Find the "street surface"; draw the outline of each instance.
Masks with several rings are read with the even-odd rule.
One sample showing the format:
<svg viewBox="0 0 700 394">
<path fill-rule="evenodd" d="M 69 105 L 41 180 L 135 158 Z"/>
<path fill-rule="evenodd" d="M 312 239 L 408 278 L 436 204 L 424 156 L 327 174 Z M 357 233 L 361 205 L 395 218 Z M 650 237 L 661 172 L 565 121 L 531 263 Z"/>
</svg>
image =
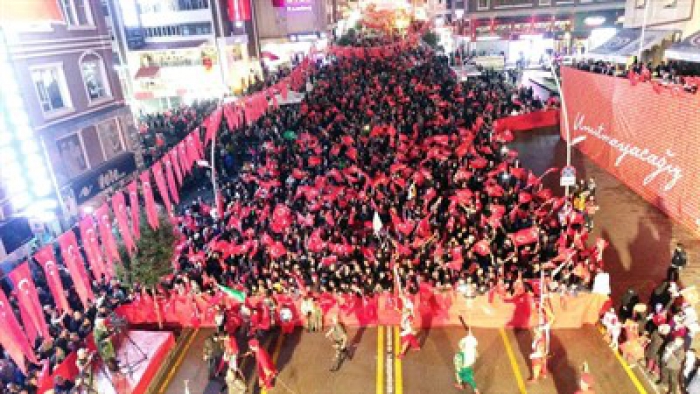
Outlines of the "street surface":
<svg viewBox="0 0 700 394">
<path fill-rule="evenodd" d="M 461 328 L 434 329 L 422 332 L 423 349 L 419 352 L 411 352 L 402 360 L 396 360 L 392 353 L 397 333 L 395 326 L 349 331 L 356 346 L 353 357 L 336 374 L 328 371 L 332 355 L 331 344 L 320 334 L 302 334 L 300 330 L 288 337 L 272 336 L 265 341 L 280 370 L 277 386 L 269 393 L 312 394 L 351 394 L 384 393 L 409 394 L 458 392 L 454 387 L 452 360 L 458 341 L 465 333 Z M 604 253 L 605 268 L 610 272 L 613 297 L 616 301 L 627 288 L 634 287 L 645 301 L 653 288 L 665 275 L 672 246 L 679 241 L 685 243 L 689 256 L 689 267 L 681 273 L 681 278 L 686 285 L 700 285 L 700 239 L 685 228 L 673 222 L 661 212 L 574 150 L 572 161 L 582 178 L 594 177 L 598 186 L 597 196 L 601 209 L 595 218 L 595 227 L 592 238 L 602 236 L 611 243 Z M 578 370 L 583 362 L 587 361 L 596 380 L 596 393 L 657 393 L 638 368 L 629 369 L 608 347 L 595 327 L 585 327 L 577 330 L 556 330 L 552 335 L 551 375 L 543 382 L 528 385 L 531 336 L 529 331 L 475 329 L 480 355 L 475 369 L 477 382 L 482 393 L 573 393 L 577 390 Z M 553 166 L 561 168 L 565 159 L 565 145 L 554 130 L 518 133 L 512 147 L 519 151 L 523 166 L 538 174 Z M 218 393 L 222 387 L 221 382 L 207 382 L 205 366 L 201 356 L 202 343 L 210 331 L 202 329 L 194 339 L 180 366 L 159 393 L 184 394 L 183 380 L 190 379 L 190 394 Z M 247 359 L 244 366 L 252 393 L 261 393 L 254 386 L 253 360 Z M 559 192 L 558 175 L 551 174 L 544 181 Z"/>
</svg>

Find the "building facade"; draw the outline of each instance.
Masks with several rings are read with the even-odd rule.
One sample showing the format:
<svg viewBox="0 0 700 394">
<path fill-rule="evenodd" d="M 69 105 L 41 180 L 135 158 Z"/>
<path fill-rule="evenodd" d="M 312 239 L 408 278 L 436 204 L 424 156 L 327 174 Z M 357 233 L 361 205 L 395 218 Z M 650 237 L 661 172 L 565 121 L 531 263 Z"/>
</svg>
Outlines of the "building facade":
<svg viewBox="0 0 700 394">
<path fill-rule="evenodd" d="M 256 48 L 252 43 L 255 36 L 252 26 L 252 10 L 250 2 L 244 10 L 233 8 L 243 1 L 185 0 L 103 0 L 114 30 L 115 48 L 123 62 L 123 81 L 133 98 L 132 105 L 140 112 L 157 112 L 202 98 L 214 98 L 240 91 L 251 75 L 251 69 L 259 73 Z"/>
<path fill-rule="evenodd" d="M 77 216 L 81 208 L 95 203 L 95 199 L 118 185 L 137 169 L 140 149 L 138 135 L 130 109 L 125 103 L 121 85 L 115 70 L 111 42 L 98 0 L 60 0 L 63 23 L 21 24 L 3 27 L 4 41 L 9 66 L 18 87 L 17 105 L 22 105 L 38 148 L 37 152 L 25 152 L 15 146 L 15 152 L 20 154 L 19 163 L 38 152 L 47 163 L 48 171 L 43 177 L 43 185 L 50 185 L 52 198 L 56 203 L 56 218 L 65 225 L 71 222 L 71 218 Z M 0 195 L 0 219 L 15 217 L 21 212 L 24 204 L 18 201 L 19 194 L 11 192 L 12 184 L 6 182 Z M 34 166 L 25 162 L 26 179 L 32 179 Z M 61 227 L 56 220 L 54 226 Z"/>
</svg>

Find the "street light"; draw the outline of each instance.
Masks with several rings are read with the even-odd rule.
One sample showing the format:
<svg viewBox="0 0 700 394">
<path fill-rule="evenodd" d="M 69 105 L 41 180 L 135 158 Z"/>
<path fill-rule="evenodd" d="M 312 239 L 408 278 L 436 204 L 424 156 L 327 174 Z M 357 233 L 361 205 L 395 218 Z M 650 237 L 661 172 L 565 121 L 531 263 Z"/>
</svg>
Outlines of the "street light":
<svg viewBox="0 0 700 394">
<path fill-rule="evenodd" d="M 550 59 L 549 63 L 549 67 L 556 84 L 558 92 L 560 97 L 561 107 L 561 111 L 564 121 L 565 134 L 566 144 L 566 166 L 569 167 L 571 166 L 571 152 L 573 144 L 571 139 L 569 123 L 568 114 L 567 108 L 563 91 L 561 87 L 559 76 L 558 76 L 554 67 L 553 59 Z M 569 195 L 569 188 L 568 184 L 565 188 L 565 196 L 568 197 Z"/>
</svg>

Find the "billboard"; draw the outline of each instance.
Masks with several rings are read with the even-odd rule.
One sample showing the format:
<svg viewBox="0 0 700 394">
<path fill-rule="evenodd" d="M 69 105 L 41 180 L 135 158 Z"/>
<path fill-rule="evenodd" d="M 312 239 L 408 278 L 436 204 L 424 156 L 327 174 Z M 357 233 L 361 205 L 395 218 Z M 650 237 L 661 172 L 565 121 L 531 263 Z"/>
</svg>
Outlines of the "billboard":
<svg viewBox="0 0 700 394">
<path fill-rule="evenodd" d="M 678 221 L 696 231 L 700 231 L 700 115 L 700 95 L 693 95 L 646 83 L 631 84 L 629 80 L 601 75 L 564 67 L 562 71 L 563 86 L 572 139 L 584 139 L 577 147 L 598 165 L 612 174 L 644 198 Z M 560 129 L 565 132 L 564 123 Z"/>
</svg>

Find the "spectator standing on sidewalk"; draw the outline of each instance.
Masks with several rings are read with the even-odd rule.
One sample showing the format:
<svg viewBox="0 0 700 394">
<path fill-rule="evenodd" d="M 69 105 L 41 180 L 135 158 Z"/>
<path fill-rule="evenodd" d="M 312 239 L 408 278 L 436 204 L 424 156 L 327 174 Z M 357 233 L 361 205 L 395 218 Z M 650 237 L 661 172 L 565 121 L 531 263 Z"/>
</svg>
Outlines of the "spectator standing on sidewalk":
<svg viewBox="0 0 700 394">
<path fill-rule="evenodd" d="M 687 254 L 682 244 L 678 242 L 673 252 L 670 265 L 668 269 L 667 276 L 669 281 L 677 282 L 679 278 L 680 271 L 687 265 Z"/>
</svg>

